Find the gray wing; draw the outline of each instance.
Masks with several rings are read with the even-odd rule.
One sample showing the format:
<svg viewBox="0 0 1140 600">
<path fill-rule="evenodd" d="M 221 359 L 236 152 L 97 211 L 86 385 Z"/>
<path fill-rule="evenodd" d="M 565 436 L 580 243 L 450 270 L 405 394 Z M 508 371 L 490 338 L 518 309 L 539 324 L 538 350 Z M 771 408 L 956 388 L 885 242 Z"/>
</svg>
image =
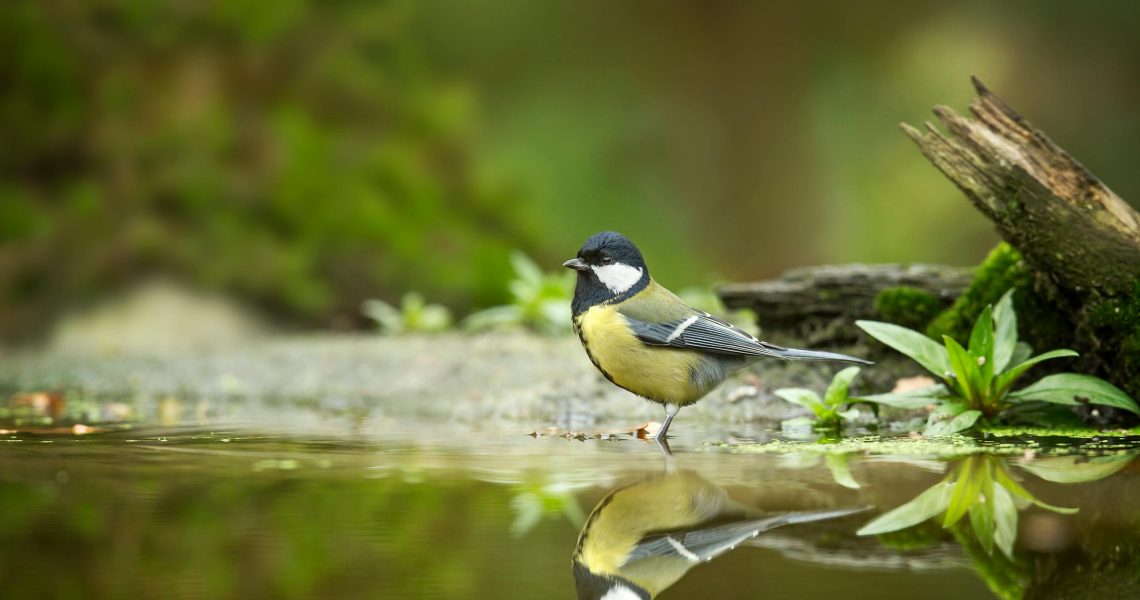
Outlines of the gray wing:
<svg viewBox="0 0 1140 600">
<path fill-rule="evenodd" d="M 868 364 L 872 362 L 838 353 L 787 348 L 764 342 L 730 323 L 706 313 L 695 313 L 688 317 L 663 323 L 648 323 L 625 315 L 634 333 L 643 343 L 650 345 L 692 349 L 721 354 L 756 356 L 769 356 L 790 360 L 832 360 Z"/>
<path fill-rule="evenodd" d="M 627 556 L 623 565 L 654 557 L 667 557 L 682 558 L 694 563 L 709 561 L 764 532 L 784 525 L 809 522 L 843 517 L 867 510 L 871 507 L 859 507 L 822 511 L 793 512 L 765 518 L 736 522 L 688 531 L 659 534 L 647 537 L 640 541 Z"/>
</svg>

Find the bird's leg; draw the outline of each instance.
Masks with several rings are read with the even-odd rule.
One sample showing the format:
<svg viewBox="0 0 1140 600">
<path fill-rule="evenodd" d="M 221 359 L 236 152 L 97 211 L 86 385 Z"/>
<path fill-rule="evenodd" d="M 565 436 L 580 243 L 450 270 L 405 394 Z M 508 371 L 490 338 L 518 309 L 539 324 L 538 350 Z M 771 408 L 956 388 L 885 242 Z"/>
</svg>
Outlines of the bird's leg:
<svg viewBox="0 0 1140 600">
<path fill-rule="evenodd" d="M 673 419 L 679 411 L 679 407 L 672 404 L 665 404 L 666 417 L 657 433 L 653 436 L 660 441 L 666 439 L 666 433 Z"/>
<path fill-rule="evenodd" d="M 658 448 L 665 457 L 667 461 L 666 466 L 670 467 L 672 463 L 668 461 L 674 456 L 666 438 L 662 437 L 656 437 L 655 435 L 654 440 Z M 666 468 L 667 472 L 671 472 L 669 468 Z"/>
</svg>

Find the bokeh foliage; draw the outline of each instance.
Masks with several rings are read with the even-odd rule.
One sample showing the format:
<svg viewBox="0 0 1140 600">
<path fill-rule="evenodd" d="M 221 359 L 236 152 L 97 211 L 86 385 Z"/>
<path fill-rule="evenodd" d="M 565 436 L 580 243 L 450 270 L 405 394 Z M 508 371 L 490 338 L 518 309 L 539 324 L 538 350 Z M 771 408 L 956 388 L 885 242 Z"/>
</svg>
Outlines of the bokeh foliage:
<svg viewBox="0 0 1140 600">
<path fill-rule="evenodd" d="M 115 291 L 155 272 L 196 286 L 230 292 L 285 322 L 305 326 L 363 326 L 359 303 L 368 297 L 394 303 L 412 289 L 457 315 L 510 301 L 508 250 L 521 249 L 550 271 L 596 230 L 619 229 L 640 243 L 656 278 L 672 288 L 773 276 L 790 266 L 861 261 L 978 263 L 997 240 L 990 226 L 896 129 L 897 122 L 921 123 L 935 102 L 963 108 L 971 97 L 967 76 L 977 74 L 1133 204 L 1140 200 L 1140 183 L 1128 152 L 1140 130 L 1140 61 L 1131 3 L 1014 2 L 814 3 L 487 0 L 475 3 L 422 0 L 253 1 L 13 0 L 0 4 L 0 137 L 0 335 L 35 329 L 63 309 Z"/>
<path fill-rule="evenodd" d="M 359 323 L 358 306 L 368 296 L 398 297 L 407 287 L 460 306 L 505 300 L 508 249 L 532 245 L 519 195 L 471 168 L 474 103 L 469 88 L 435 75 L 421 57 L 407 25 L 413 7 L 407 2 L 146 2 L 107 0 L 80 3 L 15 0 L 0 5 L 0 37 L 6 58 L 0 65 L 0 130 L 5 132 L 0 158 L 0 333 L 31 329 L 60 304 L 91 297 L 151 272 L 172 273 L 198 286 L 230 291 L 294 322 L 333 326 Z"/>
</svg>

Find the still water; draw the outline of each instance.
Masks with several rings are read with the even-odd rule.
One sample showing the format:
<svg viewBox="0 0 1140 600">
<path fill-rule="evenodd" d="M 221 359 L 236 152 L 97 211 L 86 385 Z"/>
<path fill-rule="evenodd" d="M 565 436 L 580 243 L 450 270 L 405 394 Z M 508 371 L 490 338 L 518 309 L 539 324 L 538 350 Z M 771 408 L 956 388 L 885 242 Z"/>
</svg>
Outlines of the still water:
<svg viewBox="0 0 1140 600">
<path fill-rule="evenodd" d="M 255 425 L 136 428 L 76 435 L 70 431 L 4 432 L 0 446 L 0 588 L 6 598 L 574 598 L 579 591 L 602 596 L 621 582 L 623 591 L 665 598 L 1107 598 L 1140 597 L 1140 475 L 1129 440 L 1088 450 L 1038 444 L 1035 451 L 939 458 L 914 452 L 821 453 L 814 451 L 747 452 L 753 442 L 771 437 L 761 429 L 734 432 L 678 427 L 669 459 L 651 442 L 628 435 L 582 441 L 515 430 L 439 430 L 428 423 L 407 423 L 356 436 L 261 430 Z M 870 506 L 854 515 L 748 533 L 763 518 L 788 511 L 819 511 Z M 944 513 L 952 503 L 963 512 L 957 523 L 943 529 Z M 857 534 L 876 519 L 891 532 Z M 886 523 L 879 517 L 901 506 Z"/>
</svg>

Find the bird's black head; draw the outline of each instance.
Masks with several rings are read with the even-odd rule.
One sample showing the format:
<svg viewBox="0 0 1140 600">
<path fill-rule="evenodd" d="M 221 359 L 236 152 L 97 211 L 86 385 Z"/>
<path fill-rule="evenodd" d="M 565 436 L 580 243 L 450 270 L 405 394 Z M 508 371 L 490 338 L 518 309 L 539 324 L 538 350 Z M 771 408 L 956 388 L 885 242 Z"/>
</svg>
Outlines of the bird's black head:
<svg viewBox="0 0 1140 600">
<path fill-rule="evenodd" d="M 562 265 L 578 272 L 572 312 L 576 315 L 597 304 L 624 300 L 645 288 L 649 281 L 649 271 L 638 248 L 628 238 L 617 232 L 608 231 L 596 234 L 587 239 L 578 252 L 576 258 L 567 261 Z"/>
</svg>

